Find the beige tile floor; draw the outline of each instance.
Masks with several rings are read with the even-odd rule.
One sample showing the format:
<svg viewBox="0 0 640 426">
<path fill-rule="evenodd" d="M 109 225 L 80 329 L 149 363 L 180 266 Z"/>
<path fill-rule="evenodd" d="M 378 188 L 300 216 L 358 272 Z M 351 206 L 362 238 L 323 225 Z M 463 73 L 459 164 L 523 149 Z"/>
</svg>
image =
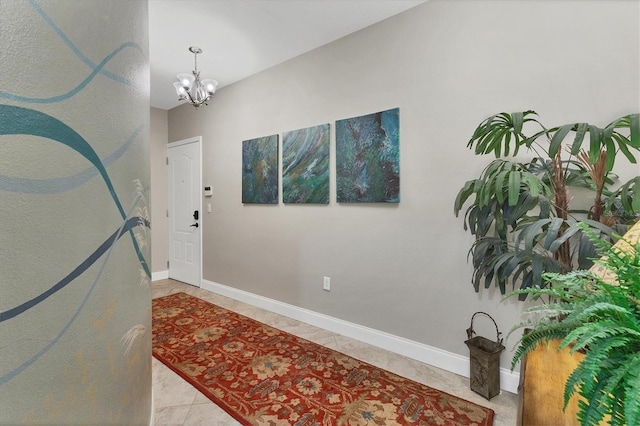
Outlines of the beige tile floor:
<svg viewBox="0 0 640 426">
<path fill-rule="evenodd" d="M 469 389 L 469 379 L 377 347 L 282 316 L 202 289 L 172 280 L 160 280 L 152 283 L 152 297 L 158 297 L 182 291 L 303 338 L 310 340 L 416 381 L 493 409 L 496 412 L 494 426 L 510 426 L 516 424 L 517 405 L 517 396 L 508 392 L 503 392 L 489 401 Z M 195 426 L 238 425 L 239 423 L 184 380 L 153 357 L 154 424 L 158 426 Z"/>
</svg>

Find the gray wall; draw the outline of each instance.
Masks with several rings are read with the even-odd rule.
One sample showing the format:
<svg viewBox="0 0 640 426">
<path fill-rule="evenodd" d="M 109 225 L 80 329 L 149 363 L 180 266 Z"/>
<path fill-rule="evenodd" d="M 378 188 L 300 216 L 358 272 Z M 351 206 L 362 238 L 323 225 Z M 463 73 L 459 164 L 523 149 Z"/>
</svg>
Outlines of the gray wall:
<svg viewBox="0 0 640 426">
<path fill-rule="evenodd" d="M 151 414 L 151 343 L 148 211 L 149 167 L 149 99 L 147 1 L 11 1 L 0 1 L 0 424 L 116 424 L 149 425 Z M 123 229 L 122 238 L 114 238 Z"/>
<path fill-rule="evenodd" d="M 151 211 L 151 235 L 153 243 L 152 258 L 152 272 L 156 273 L 167 270 L 169 237 L 168 232 L 168 220 L 166 215 L 168 191 L 166 164 L 168 135 L 168 111 L 151 107 L 150 126 L 150 169 L 152 186 L 150 199 Z"/>
<path fill-rule="evenodd" d="M 481 171 L 491 158 L 476 158 L 465 146 L 478 122 L 499 111 L 537 110 L 548 126 L 574 121 L 590 121 L 603 125 L 623 114 L 639 110 L 639 2 L 593 1 L 431 1 L 414 9 L 220 90 L 209 107 L 196 111 L 188 104 L 169 110 L 169 142 L 203 135 L 203 181 L 214 186 L 213 211 L 203 215 L 204 279 L 240 289 L 467 356 L 465 330 L 474 311 L 490 312 L 505 333 L 518 321 L 522 305 L 514 301 L 501 302 L 501 294 L 493 290 L 474 293 L 470 284 L 471 269 L 466 256 L 473 238 L 462 230 L 462 219 L 453 216 L 453 202 L 459 188 Z M 319 124 L 331 123 L 331 205 L 242 205 L 241 200 L 241 141 Z M 400 107 L 401 202 L 397 205 L 357 205 L 335 203 L 335 120 L 393 108 Z M 332 277 L 332 292 L 322 291 L 322 276 Z M 638 166 L 625 166 L 622 176 L 637 175 Z M 492 336 L 491 328 L 480 328 L 480 334 Z M 502 365 L 508 367 L 510 356 L 502 356 Z M 506 344 L 509 353 L 515 341 Z"/>
</svg>

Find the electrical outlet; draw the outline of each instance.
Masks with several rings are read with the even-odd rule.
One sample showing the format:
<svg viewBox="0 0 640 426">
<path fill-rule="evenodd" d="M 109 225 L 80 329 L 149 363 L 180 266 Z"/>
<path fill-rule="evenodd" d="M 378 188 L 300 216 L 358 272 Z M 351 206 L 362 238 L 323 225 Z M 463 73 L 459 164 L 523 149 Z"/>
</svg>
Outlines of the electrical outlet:
<svg viewBox="0 0 640 426">
<path fill-rule="evenodd" d="M 323 289 L 327 291 L 330 291 L 331 287 L 331 281 L 330 277 L 326 277 L 326 275 L 323 279 Z"/>
</svg>

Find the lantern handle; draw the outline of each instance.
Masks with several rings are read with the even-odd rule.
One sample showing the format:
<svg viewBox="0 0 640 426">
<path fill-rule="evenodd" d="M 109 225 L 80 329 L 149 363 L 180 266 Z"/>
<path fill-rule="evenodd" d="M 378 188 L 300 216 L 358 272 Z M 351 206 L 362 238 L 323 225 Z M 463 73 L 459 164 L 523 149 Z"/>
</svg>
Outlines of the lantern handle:
<svg viewBox="0 0 640 426">
<path fill-rule="evenodd" d="M 473 329 L 473 322 L 476 315 L 481 314 L 482 314 L 488 317 L 493 322 L 496 329 L 497 336 L 496 341 L 499 345 L 502 345 L 503 339 L 500 337 L 502 333 L 499 330 L 496 321 L 488 314 L 484 312 L 479 311 L 479 312 L 474 313 L 471 319 L 471 323 L 470 327 L 466 330 L 469 341 L 475 333 Z"/>
</svg>

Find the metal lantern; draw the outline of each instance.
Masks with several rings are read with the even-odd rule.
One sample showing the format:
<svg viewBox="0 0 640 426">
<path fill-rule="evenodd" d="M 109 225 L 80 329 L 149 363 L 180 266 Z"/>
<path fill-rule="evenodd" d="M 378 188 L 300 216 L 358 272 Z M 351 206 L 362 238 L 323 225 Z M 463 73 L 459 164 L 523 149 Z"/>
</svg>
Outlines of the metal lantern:
<svg viewBox="0 0 640 426">
<path fill-rule="evenodd" d="M 477 393 L 489 400 L 500 393 L 500 355 L 505 348 L 502 344 L 503 339 L 495 321 L 489 314 L 482 312 L 475 312 L 471 319 L 471 326 L 466 330 L 467 334 L 467 339 L 465 343 L 468 347 L 470 351 L 470 388 Z M 495 342 L 484 337 L 478 336 L 472 337 L 475 333 L 473 329 L 473 321 L 477 314 L 482 314 L 488 317 L 494 324 L 497 333 L 497 337 Z"/>
</svg>

